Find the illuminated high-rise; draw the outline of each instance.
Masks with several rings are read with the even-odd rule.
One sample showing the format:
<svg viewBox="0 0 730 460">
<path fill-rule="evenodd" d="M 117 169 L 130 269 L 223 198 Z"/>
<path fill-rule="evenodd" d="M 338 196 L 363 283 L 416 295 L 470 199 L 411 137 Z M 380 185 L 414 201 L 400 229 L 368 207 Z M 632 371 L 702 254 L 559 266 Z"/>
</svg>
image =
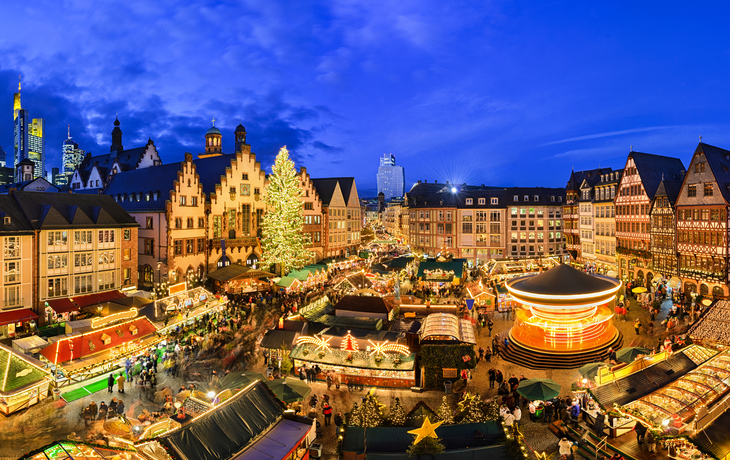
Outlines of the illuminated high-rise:
<svg viewBox="0 0 730 460">
<path fill-rule="evenodd" d="M 83 160 L 85 155 L 85 151 L 80 149 L 77 143 L 73 141 L 70 135 L 70 126 L 69 124 L 68 133 L 68 138 L 63 142 L 62 151 L 62 172 L 56 176 L 54 185 L 60 186 L 69 184 L 70 180 L 73 175 L 75 170 L 79 167 Z"/>
<path fill-rule="evenodd" d="M 26 158 L 30 159 L 35 164 L 34 173 L 35 177 L 42 177 L 45 164 L 45 144 L 44 119 L 33 119 L 29 125 L 28 120 L 28 112 L 21 105 L 21 84 L 19 78 L 18 92 L 14 94 L 14 150 L 13 167 L 15 168 L 19 162 Z"/>
<path fill-rule="evenodd" d="M 395 156 L 392 154 L 385 154 L 380 159 L 380 164 L 377 175 L 377 188 L 378 194 L 383 193 L 385 201 L 395 197 L 404 197 L 405 178 L 404 167 L 395 165 Z"/>
</svg>

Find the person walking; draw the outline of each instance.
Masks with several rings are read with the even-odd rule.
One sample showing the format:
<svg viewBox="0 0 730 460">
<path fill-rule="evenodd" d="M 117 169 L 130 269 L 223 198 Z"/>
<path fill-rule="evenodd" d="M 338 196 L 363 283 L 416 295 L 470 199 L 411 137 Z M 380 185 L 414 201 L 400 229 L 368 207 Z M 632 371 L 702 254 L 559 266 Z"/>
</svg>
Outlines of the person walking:
<svg viewBox="0 0 730 460">
<path fill-rule="evenodd" d="M 337 431 L 339 431 L 339 430 L 343 423 L 343 418 L 341 413 L 339 411 L 335 416 L 334 421 Z"/>
<path fill-rule="evenodd" d="M 492 335 L 492 331 L 494 324 L 491 318 L 487 321 L 488 335 L 490 338 Z"/>
<path fill-rule="evenodd" d="M 504 379 L 502 372 L 500 370 L 496 370 L 495 378 L 497 386 L 500 387 Z"/>
<path fill-rule="evenodd" d="M 485 352 L 485 361 L 487 362 L 491 362 L 491 357 L 492 353 L 491 348 L 488 347 Z"/>
<path fill-rule="evenodd" d="M 516 405 L 514 410 L 513 411 L 514 420 L 514 424 L 516 428 L 519 428 L 519 423 L 521 419 L 522 415 L 522 412 L 519 406 L 520 405 Z"/>
<path fill-rule="evenodd" d="M 640 333 L 641 323 L 640 319 L 637 318 L 634 324 L 634 327 L 637 337 Z"/>
<path fill-rule="evenodd" d="M 98 420 L 105 420 L 108 412 L 108 408 L 105 402 L 101 400 L 98 411 Z"/>
<path fill-rule="evenodd" d="M 643 443 L 645 434 L 647 430 L 646 426 L 641 423 L 642 422 L 637 422 L 634 428 L 636 432 L 637 439 L 637 443 L 641 445 Z"/>
<path fill-rule="evenodd" d="M 489 388 L 493 390 L 494 386 L 496 378 L 496 373 L 494 368 L 490 368 L 488 371 L 489 383 Z"/>
<path fill-rule="evenodd" d="M 566 456 L 566 458 L 570 457 L 572 454 L 572 444 L 567 438 L 563 437 L 559 442 L 558 444 L 559 448 L 559 454 L 562 456 Z"/>
<path fill-rule="evenodd" d="M 124 387 L 125 379 L 124 374 L 120 372 L 116 380 L 118 388 L 118 392 L 124 394 Z"/>
<path fill-rule="evenodd" d="M 332 408 L 329 404 L 325 402 L 323 408 L 323 413 L 325 421 L 325 426 L 329 426 L 330 424 L 331 419 L 332 415 Z"/>
<path fill-rule="evenodd" d="M 123 401 L 119 401 L 116 407 L 116 413 L 120 416 L 124 415 L 124 410 L 125 408 L 124 403 Z"/>
<path fill-rule="evenodd" d="M 94 401 L 92 400 L 89 406 L 89 414 L 91 421 L 95 420 L 99 411 L 98 407 Z"/>
<path fill-rule="evenodd" d="M 113 374 L 114 373 L 110 373 L 107 380 L 108 392 L 109 393 L 113 393 L 113 388 L 115 380 Z"/>
</svg>

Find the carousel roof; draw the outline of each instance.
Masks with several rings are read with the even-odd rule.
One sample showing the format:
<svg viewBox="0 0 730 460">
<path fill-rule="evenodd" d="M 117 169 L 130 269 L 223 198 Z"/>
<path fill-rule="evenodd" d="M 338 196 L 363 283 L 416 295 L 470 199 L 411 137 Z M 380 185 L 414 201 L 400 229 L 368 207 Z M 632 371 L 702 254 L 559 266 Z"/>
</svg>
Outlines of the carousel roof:
<svg viewBox="0 0 730 460">
<path fill-rule="evenodd" d="M 593 294 L 606 291 L 615 288 L 619 285 L 619 281 L 598 275 L 589 275 L 563 263 L 538 275 L 519 278 L 507 284 L 510 288 L 530 294 L 536 294 L 558 296 L 580 295 Z"/>
</svg>

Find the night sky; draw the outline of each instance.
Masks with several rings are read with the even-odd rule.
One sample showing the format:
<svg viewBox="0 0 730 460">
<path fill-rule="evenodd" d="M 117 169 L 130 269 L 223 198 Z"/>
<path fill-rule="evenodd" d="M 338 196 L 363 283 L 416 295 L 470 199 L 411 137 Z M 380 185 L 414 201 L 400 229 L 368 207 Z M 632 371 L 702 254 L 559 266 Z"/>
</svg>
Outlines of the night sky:
<svg viewBox="0 0 730 460">
<path fill-rule="evenodd" d="M 728 3 L 724 2 L 603 2 L 377 1 L 280 2 L 272 1 L 54 1 L 2 2 L 0 13 L 0 108 L 0 144 L 12 158 L 12 104 L 19 73 L 23 76 L 22 101 L 30 116 L 47 120 L 47 170 L 60 165 L 67 124 L 80 148 L 98 154 L 108 152 L 115 114 L 119 113 L 125 148 L 141 147 L 151 136 L 166 163 L 182 160 L 186 151 L 197 153 L 204 149 L 204 135 L 213 117 L 223 133 L 224 152 L 233 152 L 233 130 L 240 121 L 246 127 L 249 143 L 268 172 L 279 147 L 286 144 L 298 166 L 305 165 L 313 177 L 355 176 L 362 195 L 374 194 L 378 157 L 391 152 L 406 170 L 407 187 L 418 179 L 494 185 L 564 186 L 572 168 L 623 167 L 628 149 L 680 157 L 686 165 L 699 140 L 730 149 Z"/>
</svg>

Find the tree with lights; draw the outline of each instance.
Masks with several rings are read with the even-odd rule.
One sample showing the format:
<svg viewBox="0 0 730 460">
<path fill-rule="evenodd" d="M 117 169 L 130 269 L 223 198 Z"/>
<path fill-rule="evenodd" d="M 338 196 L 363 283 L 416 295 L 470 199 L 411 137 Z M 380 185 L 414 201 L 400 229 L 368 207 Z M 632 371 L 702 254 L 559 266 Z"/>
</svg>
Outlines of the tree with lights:
<svg viewBox="0 0 730 460">
<path fill-rule="evenodd" d="M 452 410 L 447 397 L 443 395 L 442 402 L 440 406 L 437 411 L 437 418 L 445 424 L 454 424 L 454 418 Z"/>
<path fill-rule="evenodd" d="M 462 423 L 480 423 L 485 422 L 486 418 L 482 409 L 480 396 L 478 392 L 474 397 L 469 400 L 464 419 L 463 418 Z"/>
<path fill-rule="evenodd" d="M 358 408 L 356 402 L 353 407 L 353 411 L 351 412 L 349 425 L 363 427 L 365 428 L 382 426 L 385 419 L 384 412 L 384 405 L 380 404 L 374 394 L 368 393 L 363 400 L 362 405 Z"/>
<path fill-rule="evenodd" d="M 302 267 L 311 261 L 311 252 L 305 248 L 310 243 L 308 235 L 303 232 L 304 220 L 300 198 L 302 193 L 293 163 L 290 159 L 286 147 L 282 147 L 277 156 L 265 189 L 264 200 L 266 207 L 266 213 L 263 220 L 261 245 L 262 249 L 262 265 L 268 267 L 279 265 L 282 275 Z"/>
<path fill-rule="evenodd" d="M 395 401 L 389 412 L 388 419 L 393 426 L 404 426 L 406 422 L 406 413 L 400 402 L 399 398 L 395 398 Z"/>
<path fill-rule="evenodd" d="M 496 421 L 501 419 L 499 412 L 500 405 L 496 398 L 493 398 L 490 402 L 486 404 L 485 411 L 485 419 L 490 420 Z"/>
</svg>

